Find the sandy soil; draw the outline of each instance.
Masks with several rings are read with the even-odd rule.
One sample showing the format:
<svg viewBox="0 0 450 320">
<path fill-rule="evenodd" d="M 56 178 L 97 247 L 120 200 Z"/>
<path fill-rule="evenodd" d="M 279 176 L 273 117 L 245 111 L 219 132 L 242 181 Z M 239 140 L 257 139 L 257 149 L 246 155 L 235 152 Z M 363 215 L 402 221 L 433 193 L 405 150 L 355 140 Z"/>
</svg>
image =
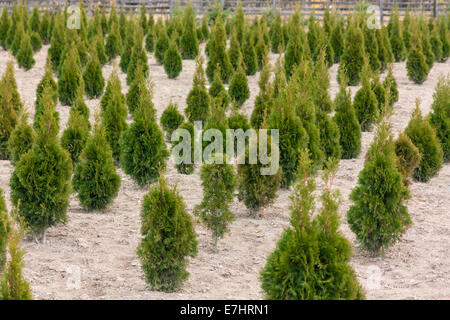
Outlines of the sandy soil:
<svg viewBox="0 0 450 320">
<path fill-rule="evenodd" d="M 140 236 L 140 202 L 147 190 L 137 187 L 130 178 L 119 170 L 122 180 L 119 195 L 106 213 L 87 213 L 82 210 L 77 199 L 72 196 L 68 213 L 68 223 L 49 229 L 46 246 L 25 240 L 25 276 L 30 282 L 35 299 L 263 299 L 258 278 L 259 272 L 264 266 L 267 255 L 273 250 L 284 227 L 288 224 L 289 191 L 280 191 L 276 202 L 265 209 L 267 214 L 261 218 L 250 218 L 244 205 L 235 200 L 232 209 L 236 216 L 230 231 L 220 243 L 218 253 L 212 250 L 209 231 L 197 224 L 196 229 L 199 242 L 199 253 L 189 264 L 190 277 L 180 292 L 169 294 L 151 291 L 143 280 L 136 249 Z M 412 198 L 407 205 L 414 223 L 400 242 L 387 252 L 385 257 L 372 257 L 356 248 L 352 264 L 369 299 L 450 299 L 450 231 L 449 198 L 450 165 L 446 164 L 428 184 L 416 183 L 411 184 Z M 443 64 L 435 64 L 426 82 L 422 85 L 414 85 L 406 77 L 405 63 L 396 64 L 394 72 L 400 91 L 400 98 L 391 121 L 396 133 L 404 129 L 408 122 L 416 97 L 421 97 L 424 114 L 429 112 L 434 88 L 440 73 L 449 74 L 450 62 Z M 191 88 L 195 61 L 183 61 L 183 70 L 178 79 L 169 80 L 161 67 L 149 56 L 151 75 L 154 86 L 154 104 L 159 117 L 170 101 L 176 102 L 181 112 L 186 106 L 185 99 Z M 335 184 L 342 194 L 343 202 L 340 209 L 343 233 L 356 247 L 355 238 L 345 221 L 345 214 L 351 204 L 348 198 L 363 165 L 364 156 L 373 138 L 373 132 L 362 135 L 363 153 L 356 159 L 341 161 Z M 42 77 L 48 45 L 35 55 L 36 65 L 28 73 L 16 67 L 16 77 L 20 94 L 32 117 L 36 86 Z M 198 170 L 191 176 L 178 175 L 170 159 L 168 166 L 167 178 L 171 184 L 177 184 L 190 212 L 203 199 Z M 0 185 L 5 191 L 9 207 L 9 179 L 13 168 L 8 161 L 0 161 Z M 249 116 L 258 90 L 257 75 L 248 78 L 252 94 L 241 110 Z M 58 105 L 62 131 L 67 123 L 70 108 Z M 337 65 L 330 69 L 331 86 L 330 91 L 333 98 L 338 89 L 336 80 Z M 9 54 L 0 50 L 0 73 L 4 72 Z M 99 100 L 87 100 L 93 114 L 98 108 Z M 80 287 L 72 285 L 78 269 L 81 275 Z M 106 65 L 103 70 L 105 78 L 109 76 L 113 65 Z M 125 74 L 119 73 L 126 93 Z"/>
</svg>

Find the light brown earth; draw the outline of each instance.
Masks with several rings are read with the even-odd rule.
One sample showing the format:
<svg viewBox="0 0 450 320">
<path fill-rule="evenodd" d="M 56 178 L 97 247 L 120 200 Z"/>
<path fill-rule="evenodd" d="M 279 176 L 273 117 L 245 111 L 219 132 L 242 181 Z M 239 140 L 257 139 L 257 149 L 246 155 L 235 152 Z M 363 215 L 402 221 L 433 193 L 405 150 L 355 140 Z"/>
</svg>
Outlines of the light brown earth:
<svg viewBox="0 0 450 320">
<path fill-rule="evenodd" d="M 231 226 L 231 232 L 220 242 L 218 252 L 212 250 L 209 231 L 197 224 L 196 229 L 199 242 L 199 255 L 190 261 L 188 269 L 191 275 L 180 292 L 170 294 L 151 291 L 145 284 L 136 253 L 136 247 L 140 238 L 140 202 L 147 190 L 138 187 L 121 170 L 122 185 L 118 196 L 106 213 L 85 213 L 72 195 L 68 212 L 68 223 L 48 229 L 46 245 L 24 240 L 26 250 L 24 274 L 30 282 L 34 298 L 39 299 L 263 299 L 258 276 L 268 255 L 274 248 L 283 229 L 288 223 L 289 191 L 280 191 L 276 202 L 265 209 L 266 215 L 261 218 L 249 218 L 245 206 L 235 200 L 232 209 L 237 217 Z M 450 165 L 446 164 L 429 183 L 415 183 L 411 184 L 412 198 L 407 204 L 413 223 L 400 242 L 387 251 L 384 258 L 370 256 L 356 248 L 352 264 L 369 299 L 450 299 Z M 416 96 L 422 98 L 422 112 L 429 113 L 432 100 L 432 94 L 440 73 L 449 74 L 450 63 L 435 64 L 424 85 L 416 85 L 407 80 L 405 63 L 396 63 L 394 73 L 401 93 L 391 120 L 396 134 L 407 126 Z M 191 88 L 195 61 L 183 61 L 183 70 L 178 79 L 169 80 L 161 67 L 149 56 L 151 75 L 154 86 L 153 101 L 159 117 L 171 100 L 177 103 L 181 112 L 186 106 L 185 99 Z M 364 156 L 373 138 L 373 133 L 362 133 L 363 153 L 355 160 L 341 160 L 335 184 L 342 194 L 343 202 L 340 209 L 343 234 L 356 246 L 355 239 L 346 222 L 345 214 L 351 204 L 348 197 L 362 168 Z M 32 116 L 36 87 L 43 74 L 48 45 L 35 55 L 36 65 L 28 72 L 15 67 L 17 83 L 22 98 Z M 202 191 L 198 171 L 188 176 L 177 174 L 171 159 L 168 165 L 167 178 L 171 184 L 178 183 L 178 189 L 186 202 L 189 213 L 202 200 Z M 0 185 L 5 191 L 9 207 L 9 179 L 13 169 L 9 161 L 0 161 Z M 249 116 L 258 90 L 257 75 L 248 78 L 252 96 L 241 109 Z M 66 127 L 70 108 L 57 105 L 61 120 L 61 131 Z M 331 85 L 330 92 L 333 98 L 338 89 L 335 64 L 330 70 Z M 9 55 L 3 49 L 0 53 L 0 73 L 4 72 Z M 81 288 L 75 288 L 72 284 L 78 267 L 81 272 Z M 99 100 L 88 100 L 92 116 L 98 107 Z M 113 66 L 107 65 L 103 70 L 106 79 L 109 75 Z M 125 94 L 125 75 L 120 73 Z M 271 56 L 273 63 L 277 56 Z"/>
</svg>

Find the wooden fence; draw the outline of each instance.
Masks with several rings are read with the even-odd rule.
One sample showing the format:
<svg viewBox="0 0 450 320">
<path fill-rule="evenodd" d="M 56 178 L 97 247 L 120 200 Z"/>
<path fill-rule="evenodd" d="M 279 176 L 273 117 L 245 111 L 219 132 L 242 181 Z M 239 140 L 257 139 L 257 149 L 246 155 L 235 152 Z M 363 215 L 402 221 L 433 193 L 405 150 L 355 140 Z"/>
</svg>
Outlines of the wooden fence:
<svg viewBox="0 0 450 320">
<path fill-rule="evenodd" d="M 308 17 L 312 12 L 317 18 L 321 18 L 326 7 L 333 8 L 345 15 L 355 10 L 356 7 L 361 4 L 361 0 L 317 0 L 313 1 L 305 0 L 296 1 L 292 0 L 241 0 L 245 15 L 259 15 L 268 10 L 279 10 L 282 16 L 287 16 L 293 12 L 299 6 L 302 13 Z M 218 1 L 222 4 L 225 10 L 234 11 L 240 0 L 128 0 L 83 0 L 85 7 L 92 12 L 97 7 L 109 9 L 113 3 L 118 8 L 123 7 L 127 13 L 137 13 L 143 4 L 156 15 L 171 15 L 176 7 L 185 7 L 189 1 L 199 15 L 203 14 L 212 8 L 215 4 Z M 446 14 L 450 9 L 450 5 L 448 0 L 367 0 L 364 2 L 378 7 L 381 21 L 383 21 L 384 17 L 389 17 L 395 5 L 398 5 L 400 17 L 404 14 L 408 5 L 411 12 L 422 14 L 435 17 L 442 14 Z M 23 0 L 30 9 L 30 10 L 36 6 L 41 10 L 49 8 L 52 12 L 67 5 L 77 5 L 80 0 Z M 0 0 L 0 8 L 7 6 L 11 9 L 15 3 L 19 3 L 21 0 Z"/>
</svg>

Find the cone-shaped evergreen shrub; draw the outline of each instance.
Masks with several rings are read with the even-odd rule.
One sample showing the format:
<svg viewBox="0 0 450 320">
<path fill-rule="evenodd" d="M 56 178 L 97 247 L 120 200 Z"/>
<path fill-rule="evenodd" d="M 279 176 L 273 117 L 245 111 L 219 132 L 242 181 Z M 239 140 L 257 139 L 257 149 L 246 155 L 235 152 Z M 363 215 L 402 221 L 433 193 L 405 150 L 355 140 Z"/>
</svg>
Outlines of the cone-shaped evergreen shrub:
<svg viewBox="0 0 450 320">
<path fill-rule="evenodd" d="M 9 223 L 8 242 L 7 246 L 9 258 L 3 274 L 0 275 L 0 300 L 33 300 L 31 290 L 28 282 L 23 276 L 22 270 L 24 266 L 24 262 L 23 258 L 25 254 L 25 250 L 19 247 L 25 233 L 24 227 L 22 226 L 23 220 L 18 217 L 16 212 L 10 220 L 8 216 Z"/>
<path fill-rule="evenodd" d="M 7 252 L 8 238 L 10 231 L 10 219 L 6 205 L 3 191 L 0 187 L 0 274 L 2 274 L 7 261 Z"/>
<path fill-rule="evenodd" d="M 404 185 L 408 186 L 414 171 L 420 163 L 421 159 L 420 153 L 416 146 L 412 142 L 410 138 L 404 133 L 401 133 L 395 142 L 395 151 L 397 158 L 397 167 L 398 171 L 402 174 Z"/>
<path fill-rule="evenodd" d="M 228 55 L 226 51 L 226 32 L 223 26 L 221 14 L 220 13 L 216 20 L 216 24 L 212 35 L 210 39 L 209 54 L 209 59 L 207 65 L 206 72 L 209 82 L 213 81 L 215 70 L 219 64 L 220 68 L 222 81 L 225 83 L 229 82 L 233 72 L 233 68 L 230 62 Z"/>
<path fill-rule="evenodd" d="M 430 121 L 431 125 L 435 128 L 437 136 L 440 141 L 443 150 L 444 156 L 444 161 L 446 162 L 450 161 L 450 78 L 448 75 L 447 77 L 441 76 L 436 87 L 433 97 L 432 112 L 430 116 Z"/>
<path fill-rule="evenodd" d="M 6 70 L 2 77 L 0 81 L 0 87 L 3 87 L 5 92 L 9 92 L 9 94 L 5 94 L 5 96 L 10 96 L 12 105 L 15 111 L 18 112 L 22 109 L 23 104 L 20 99 L 20 95 L 17 88 L 17 83 L 15 79 L 14 69 L 14 65 L 11 60 L 6 63 Z"/>
<path fill-rule="evenodd" d="M 227 53 L 231 64 L 233 66 L 233 70 L 235 70 L 238 68 L 238 64 L 239 62 L 242 57 L 241 47 L 239 41 L 238 42 L 236 31 L 233 30 L 230 40 L 230 45 Z"/>
<path fill-rule="evenodd" d="M 380 77 L 379 73 L 375 73 L 372 78 L 372 80 L 370 83 L 370 87 L 373 92 L 375 95 L 378 103 L 377 104 L 380 115 L 385 113 L 385 109 L 386 105 L 385 106 L 386 94 L 386 90 L 384 86 L 380 81 Z"/>
<path fill-rule="evenodd" d="M 337 19 L 334 27 L 330 37 L 330 43 L 333 49 L 334 55 L 334 63 L 339 63 L 341 57 L 344 50 L 344 23 L 343 19 L 341 17 L 337 18 Z"/>
<path fill-rule="evenodd" d="M 379 48 L 376 36 L 376 29 L 369 29 L 367 26 L 363 28 L 364 36 L 365 52 L 369 62 L 370 69 L 373 71 L 377 71 L 380 69 L 381 65 L 379 58 Z"/>
<path fill-rule="evenodd" d="M 433 24 L 433 29 L 431 30 L 430 39 L 429 38 L 431 48 L 433 52 L 434 58 L 434 60 L 438 62 L 442 61 L 443 55 L 443 48 L 441 39 L 439 33 L 438 26 L 437 24 Z"/>
<path fill-rule="evenodd" d="M 94 49 L 90 56 L 89 60 L 84 71 L 83 76 L 84 83 L 87 96 L 91 99 L 100 97 L 102 95 L 105 84 L 105 81 L 103 77 L 100 63 L 98 59 L 96 50 Z"/>
<path fill-rule="evenodd" d="M 240 108 L 244 103 L 250 96 L 250 92 L 246 75 L 241 61 L 239 68 L 235 72 L 232 78 L 230 83 L 228 92 L 230 97 L 234 104 L 235 104 Z"/>
<path fill-rule="evenodd" d="M 60 102 L 64 105 L 72 105 L 76 96 L 77 91 L 79 86 L 84 86 L 83 77 L 77 63 L 77 55 L 76 48 L 72 48 L 67 58 L 63 62 L 61 73 L 61 75 L 58 81 L 58 90 Z"/>
<path fill-rule="evenodd" d="M 130 21 L 126 22 L 125 31 L 125 35 L 121 34 L 121 38 L 123 42 L 122 47 L 120 63 L 119 65 L 122 72 L 127 73 L 128 66 L 131 59 L 132 55 L 133 48 L 135 44 L 135 27 L 134 20 L 130 18 Z"/>
<path fill-rule="evenodd" d="M 225 110 L 227 109 L 229 104 L 230 104 L 231 99 L 228 93 L 223 84 L 221 77 L 219 65 L 216 69 L 214 76 L 214 80 L 211 84 L 210 88 L 209 89 L 209 95 L 213 98 L 220 98 L 222 101 L 222 106 Z"/>
<path fill-rule="evenodd" d="M 389 88 L 389 105 L 393 107 L 394 103 L 398 101 L 399 94 L 398 90 L 397 83 L 393 74 L 393 66 L 391 63 L 388 68 L 388 73 L 383 82 L 383 85 L 385 89 Z"/>
<path fill-rule="evenodd" d="M 187 106 L 185 110 L 185 114 L 189 121 L 193 123 L 195 121 L 205 121 L 208 119 L 210 112 L 209 108 L 210 102 L 210 98 L 205 86 L 206 81 L 205 76 L 202 65 L 203 63 L 203 58 L 200 56 L 198 56 L 196 62 L 196 71 L 194 75 L 193 83 L 193 87 L 189 93 L 186 100 Z"/>
<path fill-rule="evenodd" d="M 283 48 L 284 46 L 284 42 L 282 28 L 282 24 L 281 15 L 279 10 L 277 10 L 276 15 L 271 24 L 269 33 L 270 37 L 270 41 L 272 52 L 277 53 L 279 53 L 279 48 Z"/>
<path fill-rule="evenodd" d="M 126 99 L 129 112 L 133 114 L 138 107 L 142 98 L 146 93 L 150 89 L 148 89 L 146 80 L 142 71 L 141 65 L 138 65 L 136 72 L 135 77 L 126 95 Z"/>
<path fill-rule="evenodd" d="M 69 154 L 61 146 L 57 138 L 58 126 L 55 109 L 51 97 L 51 90 L 47 88 L 43 91 L 44 109 L 39 121 L 35 142 L 31 150 L 22 156 L 16 164 L 10 182 L 12 204 L 18 208 L 20 215 L 35 234 L 40 233 L 43 237 L 42 242 L 45 243 L 45 230 L 49 227 L 66 221 L 66 214 L 69 201 L 70 189 L 70 180 L 72 172 L 72 166 Z"/>
<path fill-rule="evenodd" d="M 201 203 L 195 207 L 194 214 L 199 217 L 201 221 L 211 232 L 214 244 L 217 248 L 218 239 L 223 237 L 225 233 L 229 231 L 228 225 L 234 220 L 234 215 L 230 209 L 233 199 L 234 190 L 236 186 L 235 174 L 232 165 L 227 164 L 224 156 L 224 164 L 204 164 L 201 168 L 200 173 L 200 177 L 202 181 L 203 193 L 203 199 Z"/>
<path fill-rule="evenodd" d="M 155 48 L 155 32 L 153 28 L 149 30 L 145 38 L 145 47 L 147 51 L 151 53 L 154 52 Z"/>
<path fill-rule="evenodd" d="M 263 290 L 267 299 L 288 300 L 332 300 L 336 299 L 355 300 L 364 299 L 364 293 L 350 264 L 352 249 L 350 242 L 339 232 L 339 193 L 331 189 L 337 166 L 337 160 L 324 175 L 325 189 L 320 197 L 322 205 L 318 215 L 313 219 L 316 199 L 312 195 L 316 188 L 313 176 L 309 175 L 308 161 L 303 151 L 299 175 L 303 178 L 295 187 L 292 198 L 290 226 L 285 228 L 275 249 L 269 256 L 265 266 L 260 275 Z"/>
<path fill-rule="evenodd" d="M 55 18 L 55 25 L 52 30 L 50 45 L 48 52 L 51 58 L 52 65 L 54 70 L 57 70 L 60 64 L 60 60 L 66 44 L 66 33 L 64 32 L 65 26 L 62 15 Z"/>
<path fill-rule="evenodd" d="M 195 59 L 199 52 L 198 42 L 195 21 L 195 14 L 193 8 L 189 2 L 187 6 L 184 10 L 183 17 L 183 26 L 184 26 L 180 41 L 182 55 L 183 59 Z"/>
<path fill-rule="evenodd" d="M 392 136 L 390 124 L 382 123 L 378 130 L 374 141 L 368 152 L 368 156 L 363 169 L 359 175 L 357 186 L 352 191 L 350 198 L 354 203 L 347 213 L 347 220 L 358 241 L 364 249 L 376 253 L 388 248 L 396 242 L 411 222 L 405 202 L 410 196 L 409 189 L 402 183 L 402 176 L 397 167 L 397 160 L 395 152 L 395 145 Z"/>
<path fill-rule="evenodd" d="M 418 84 L 422 84 L 427 78 L 429 72 L 429 68 L 423 50 L 421 42 L 416 39 L 414 39 L 408 57 L 406 65 L 408 77 L 413 82 Z"/>
<path fill-rule="evenodd" d="M 193 173 L 195 169 L 194 158 L 194 138 L 195 140 L 194 133 L 194 125 L 190 122 L 185 122 L 178 127 L 179 130 L 185 130 L 189 133 L 190 139 L 189 141 L 185 141 L 180 137 L 172 141 L 172 148 L 175 148 L 181 142 L 181 147 L 186 146 L 190 151 L 190 158 L 188 154 L 184 155 L 184 148 L 181 149 L 178 155 L 183 161 L 175 164 L 177 171 L 182 174 L 189 174 Z M 185 156 L 188 161 L 184 161 Z"/>
<path fill-rule="evenodd" d="M 339 68 L 338 79 L 340 83 L 342 80 L 340 76 L 343 72 L 348 82 L 348 85 L 352 86 L 357 85 L 360 81 L 360 77 L 363 65 L 364 65 L 364 58 L 365 54 L 364 49 L 364 39 L 363 34 L 354 19 L 348 21 L 349 25 L 346 30 L 344 49 L 341 58 Z"/>
<path fill-rule="evenodd" d="M 320 110 L 326 113 L 333 111 L 333 104 L 330 96 L 328 91 L 330 87 L 330 81 L 328 67 L 325 58 L 326 51 L 323 48 L 319 53 L 319 54 L 313 68 L 312 79 L 311 86 L 312 84 L 311 92 L 307 93 L 312 93 L 312 97 L 315 104 Z"/>
<path fill-rule="evenodd" d="M 277 100 L 267 121 L 268 129 L 279 129 L 279 155 L 280 153 L 279 163 L 282 169 L 282 176 L 281 187 L 287 189 L 295 181 L 299 157 L 299 150 L 307 148 L 309 141 L 308 133 L 306 131 L 301 120 L 296 114 L 293 108 L 292 98 L 286 90 L 282 92 Z"/>
<path fill-rule="evenodd" d="M 405 58 L 405 45 L 403 39 L 402 31 L 401 26 L 401 22 L 399 21 L 398 8 L 397 6 L 391 14 L 389 23 L 387 27 L 389 32 L 389 38 L 393 54 L 396 62 L 403 61 Z"/>
<path fill-rule="evenodd" d="M 30 41 L 33 51 L 34 52 L 35 52 L 39 51 L 42 47 L 42 41 L 40 35 L 36 32 L 32 32 L 30 36 Z"/>
<path fill-rule="evenodd" d="M 413 112 L 408 126 L 405 131 L 405 133 L 411 140 L 414 145 L 419 149 L 421 157 L 421 161 L 418 167 L 414 171 L 413 176 L 415 180 L 422 182 L 427 182 L 438 172 L 442 165 L 443 161 L 443 151 L 435 130 L 431 125 L 429 119 L 422 116 L 419 106 L 419 100 L 416 103 L 416 108 Z"/>
<path fill-rule="evenodd" d="M 11 135 L 17 124 L 18 120 L 18 115 L 13 103 L 11 93 L 7 88 L 7 87 L 4 83 L 0 83 L 0 148 L 0 160 L 9 160 L 10 154 L 8 147 L 8 141 Z"/>
<path fill-rule="evenodd" d="M 302 28 L 299 26 L 297 26 L 299 32 L 292 34 L 287 45 L 286 52 L 284 58 L 284 68 L 286 73 L 286 77 L 289 78 L 295 70 L 295 66 L 297 66 L 303 61 L 307 61 L 309 56 L 309 49 L 307 45 L 307 40 Z"/>
<path fill-rule="evenodd" d="M 6 40 L 8 32 L 10 28 L 11 22 L 9 17 L 8 8 L 7 6 L 3 6 L 2 14 L 0 18 L 0 45 L 5 49 L 7 49 L 7 45 Z"/>
<path fill-rule="evenodd" d="M 117 173 L 115 168 L 111 150 L 106 140 L 104 128 L 96 124 L 93 134 L 87 141 L 82 151 L 79 162 L 75 168 L 72 184 L 79 200 L 83 208 L 88 211 L 95 210 L 104 210 L 116 198 L 120 185 L 120 177 Z"/>
<path fill-rule="evenodd" d="M 449 34 L 450 30 L 450 22 L 448 28 L 446 25 L 445 18 L 440 16 L 439 21 L 439 31 L 440 39 L 442 43 L 442 52 L 443 58 L 449 57 L 450 55 L 450 38 Z M 448 19 L 447 17 L 447 21 L 450 21 L 449 17 Z"/>
<path fill-rule="evenodd" d="M 113 70 L 108 80 L 104 95 L 102 97 L 101 102 L 100 100 L 101 111 L 105 111 L 106 107 L 111 99 L 111 94 L 112 92 L 116 92 L 120 93 L 122 92 L 121 83 L 116 69 L 113 69 Z M 122 94 L 120 99 L 125 103 L 125 96 Z"/>
<path fill-rule="evenodd" d="M 142 45 L 143 39 L 140 29 L 136 36 L 136 43 L 133 48 L 131 58 L 128 65 L 127 72 L 127 76 L 126 80 L 128 85 L 131 85 L 136 75 L 137 68 L 140 64 L 143 73 L 146 78 L 149 74 L 149 69 L 147 61 L 148 59 L 147 54 Z"/>
<path fill-rule="evenodd" d="M 114 59 L 120 54 L 122 47 L 122 42 L 120 34 L 120 32 L 118 24 L 114 23 L 111 26 L 111 33 L 107 36 L 105 48 L 105 53 L 108 57 L 110 61 Z"/>
<path fill-rule="evenodd" d="M 62 147 L 68 151 L 71 157 L 73 165 L 76 164 L 89 136 L 89 132 L 90 128 L 89 120 L 76 108 L 72 107 L 70 113 L 68 123 L 68 127 L 64 131 L 61 138 L 61 143 Z"/>
<path fill-rule="evenodd" d="M 252 127 L 256 129 L 261 128 L 266 120 L 269 116 L 274 105 L 274 101 L 272 96 L 273 92 L 273 89 L 270 83 L 270 74 L 271 68 L 266 62 L 260 74 L 260 78 L 258 84 L 260 89 L 258 94 L 255 100 L 255 104 L 252 112 L 250 120 Z"/>
<path fill-rule="evenodd" d="M 191 218 L 187 212 L 186 207 L 182 198 L 177 192 L 176 188 L 172 189 L 168 187 L 165 180 L 162 176 L 159 180 L 159 184 L 152 187 L 144 198 L 141 213 L 141 218 L 142 224 L 141 229 L 142 239 L 137 249 L 137 253 L 141 261 L 146 281 L 153 290 L 165 291 L 169 292 L 179 289 L 184 281 L 188 278 L 189 274 L 186 270 L 188 256 L 195 257 L 197 253 L 197 243 L 196 236 Z"/>
<path fill-rule="evenodd" d="M 104 126 L 106 139 L 110 145 L 114 158 L 117 162 L 119 160 L 120 152 L 119 139 L 122 133 L 126 130 L 127 126 L 127 122 L 126 121 L 128 113 L 127 108 L 125 104 L 125 99 L 118 85 L 111 85 L 111 89 L 106 100 L 104 104 L 104 109 L 102 109 L 101 118 L 102 116 L 102 125 Z"/>
<path fill-rule="evenodd" d="M 267 175 L 262 174 L 262 169 L 267 169 L 268 166 L 264 165 L 259 162 L 255 164 L 250 164 L 249 145 L 247 145 L 245 151 L 245 162 L 241 164 L 238 164 L 237 174 L 238 190 L 238 199 L 243 202 L 252 215 L 258 213 L 261 208 L 273 202 L 277 196 L 277 192 L 280 187 L 282 168 L 277 168 L 277 171 Z M 267 138 L 268 155 L 272 157 L 272 152 L 281 152 L 275 149 L 272 151 L 271 138 L 269 135 Z"/>
<path fill-rule="evenodd" d="M 10 155 L 10 159 L 13 164 L 17 163 L 20 159 L 22 155 L 26 154 L 31 148 L 34 142 L 35 138 L 35 134 L 32 128 L 27 121 L 27 115 L 23 114 L 20 119 L 17 125 L 10 135 L 8 142 L 8 148 Z"/>
<path fill-rule="evenodd" d="M 171 137 L 173 132 L 173 131 L 177 129 L 184 121 L 184 116 L 178 112 L 178 109 L 177 104 L 171 102 L 168 107 L 164 110 L 161 116 L 160 122 L 163 129 L 166 133 L 166 136 L 169 141 Z"/>
<path fill-rule="evenodd" d="M 157 40 L 155 46 L 155 56 L 159 63 L 163 65 L 165 53 L 169 46 L 170 41 L 168 37 L 166 28 L 162 27 L 164 28 L 159 29 L 158 35 L 157 36 Z"/>
<path fill-rule="evenodd" d="M 369 66 L 366 61 L 365 67 L 363 67 L 361 76 L 362 80 L 362 87 L 356 92 L 353 103 L 354 108 L 362 131 L 370 131 L 374 123 L 376 123 L 380 116 L 379 112 L 378 101 L 376 96 L 371 87 L 369 78 L 370 74 Z"/>
<path fill-rule="evenodd" d="M 150 91 L 147 91 L 141 99 L 137 110 L 135 110 L 134 121 L 122 134 L 119 142 L 120 146 L 120 162 L 124 172 L 131 176 L 135 180 L 138 185 L 143 186 L 150 184 L 157 180 L 160 174 L 160 170 L 164 170 L 166 166 L 166 161 L 169 155 L 164 140 L 163 134 L 158 126 L 154 117 L 154 111 Z"/>
<path fill-rule="evenodd" d="M 334 120 L 338 125 L 340 133 L 340 143 L 342 150 L 342 159 L 349 159 L 356 158 L 361 151 L 361 129 L 353 106 L 351 100 L 351 93 L 346 87 L 344 79 L 341 77 L 341 83 L 340 90 L 335 99 L 334 103 L 336 112 L 334 116 Z"/>
<path fill-rule="evenodd" d="M 340 143 L 340 133 L 338 125 L 336 123 L 329 115 L 322 111 L 318 111 L 317 116 L 318 125 L 320 132 L 320 138 L 321 148 L 325 155 L 325 159 L 331 158 L 340 159 L 342 155 L 342 151 Z"/>
<path fill-rule="evenodd" d="M 178 77 L 178 76 L 182 70 L 182 61 L 181 56 L 178 50 L 178 47 L 174 41 L 172 40 L 169 45 L 169 47 L 166 51 L 164 55 L 164 69 L 170 80 L 171 79 Z"/>
<path fill-rule="evenodd" d="M 245 74 L 248 75 L 255 75 L 258 69 L 258 63 L 256 54 L 253 43 L 251 37 L 251 33 L 249 32 L 248 31 L 245 37 L 245 41 L 242 48 L 243 52 L 243 60 L 245 67 Z"/>
<path fill-rule="evenodd" d="M 204 14 L 202 18 L 201 26 L 201 30 L 203 35 L 203 40 L 207 40 L 209 37 L 209 32 L 210 34 L 209 28 L 208 19 L 206 14 Z"/>
</svg>

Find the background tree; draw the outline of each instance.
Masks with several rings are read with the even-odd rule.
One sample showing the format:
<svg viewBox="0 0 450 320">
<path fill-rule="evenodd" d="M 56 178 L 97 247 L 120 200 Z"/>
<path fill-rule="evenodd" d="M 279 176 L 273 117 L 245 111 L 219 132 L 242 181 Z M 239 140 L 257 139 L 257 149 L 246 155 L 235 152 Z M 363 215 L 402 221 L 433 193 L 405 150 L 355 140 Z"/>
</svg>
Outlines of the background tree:
<svg viewBox="0 0 450 320">
<path fill-rule="evenodd" d="M 175 188 L 172 189 L 167 186 L 165 179 L 161 177 L 158 184 L 151 188 L 148 193 L 144 198 L 141 213 L 141 218 L 142 224 L 141 228 L 142 240 L 137 249 L 137 253 L 141 261 L 146 281 L 153 290 L 165 291 L 170 292 L 179 289 L 184 281 L 188 278 L 189 274 L 186 270 L 188 256 L 195 257 L 197 253 L 197 243 L 196 236 L 191 219 L 187 211 L 183 200 Z"/>
</svg>

